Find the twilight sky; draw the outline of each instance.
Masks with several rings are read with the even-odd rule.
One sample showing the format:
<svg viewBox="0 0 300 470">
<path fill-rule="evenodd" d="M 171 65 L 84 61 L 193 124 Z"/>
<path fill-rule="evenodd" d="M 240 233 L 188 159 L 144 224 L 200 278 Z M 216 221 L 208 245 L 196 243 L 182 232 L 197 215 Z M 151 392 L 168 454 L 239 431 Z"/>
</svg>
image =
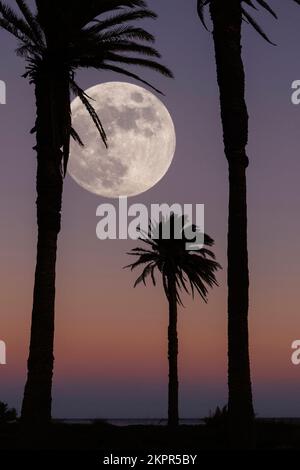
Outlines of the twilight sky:
<svg viewBox="0 0 300 470">
<path fill-rule="evenodd" d="M 248 185 L 249 191 L 249 250 L 251 275 L 250 334 L 255 409 L 259 416 L 300 416 L 300 368 L 291 364 L 291 342 L 300 338 L 299 286 L 300 272 L 299 240 L 300 224 L 300 108 L 291 104 L 291 82 L 300 78 L 299 52 L 300 30 L 300 9 L 290 0 L 269 0 L 280 16 L 277 22 L 262 11 L 256 16 L 277 46 L 268 45 L 245 24 L 243 38 L 250 120 Z M 96 237 L 96 207 L 103 202 L 110 202 L 83 190 L 68 176 L 65 182 L 62 231 L 59 242 L 57 281 L 55 363 L 53 417 L 165 417 L 167 408 L 167 305 L 161 286 L 133 289 L 134 275 L 121 269 L 129 261 L 126 252 L 136 244 L 131 241 L 99 241 Z M 206 230 L 216 241 L 215 253 L 225 270 L 218 276 L 220 287 L 210 292 L 208 305 L 185 298 L 185 308 L 179 311 L 180 367 L 180 412 L 182 417 L 200 417 L 226 401 L 226 294 L 227 168 L 223 150 L 212 38 L 202 27 L 196 14 L 196 0 L 149 0 L 149 6 L 159 14 L 159 20 L 143 23 L 157 38 L 157 47 L 163 56 L 163 62 L 173 70 L 176 78 L 172 81 L 145 70 L 139 70 L 141 75 L 165 92 L 164 102 L 172 115 L 177 130 L 177 148 L 174 161 L 165 178 L 150 191 L 129 201 L 144 203 L 205 203 Z M 25 63 L 14 54 L 15 40 L 0 30 L 0 79 L 7 83 L 7 104 L 0 106 L 1 169 L 0 178 L 1 247 L 0 254 L 0 291 L 1 295 L 0 338 L 7 343 L 7 366 L 0 366 L 0 399 L 19 408 L 25 380 L 31 310 L 36 241 L 35 202 L 35 170 L 34 137 L 29 135 L 35 117 L 33 88 L 22 77 Z M 79 81 L 84 89 L 106 81 L 130 81 L 118 75 L 90 71 L 79 74 Z"/>
</svg>

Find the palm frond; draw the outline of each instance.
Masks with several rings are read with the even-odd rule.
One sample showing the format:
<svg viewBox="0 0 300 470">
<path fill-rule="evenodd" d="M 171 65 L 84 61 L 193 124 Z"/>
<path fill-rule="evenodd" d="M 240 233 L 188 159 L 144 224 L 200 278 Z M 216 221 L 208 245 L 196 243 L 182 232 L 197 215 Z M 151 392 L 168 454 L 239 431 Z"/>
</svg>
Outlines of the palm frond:
<svg viewBox="0 0 300 470">
<path fill-rule="evenodd" d="M 149 263 L 144 269 L 142 272 L 142 273 L 137 279 L 135 282 L 134 287 L 136 287 L 139 283 L 143 282 L 143 283 L 146 287 L 146 279 L 150 274 L 151 276 L 152 268 L 155 266 L 151 263 Z"/>
<path fill-rule="evenodd" d="M 109 13 L 120 9 L 127 8 L 131 9 L 136 8 L 146 9 L 146 2 L 143 0 L 103 0 L 99 1 L 95 0 L 90 1 L 88 5 L 85 5 L 85 8 L 82 8 L 82 0 L 60 0 L 64 8 L 68 10 L 72 16 L 72 20 L 74 24 L 81 28 L 87 25 L 100 15 Z M 39 0 L 40 2 L 44 2 L 44 0 Z"/>
<path fill-rule="evenodd" d="M 249 13 L 243 6 L 242 9 L 242 19 L 247 23 L 251 25 L 262 38 L 271 44 L 274 45 L 274 44 L 253 17 Z M 255 2 L 270 14 L 276 19 L 278 18 L 276 13 L 270 6 L 266 0 L 241 0 L 241 4 L 245 4 L 257 11 L 258 9 Z M 205 7 L 211 3 L 211 0 L 197 0 L 197 11 L 201 22 L 207 30 L 205 19 Z M 293 0 L 299 5 L 300 5 L 300 0 Z M 228 8 L 225 4 L 223 8 Z"/>
<path fill-rule="evenodd" d="M 24 0 L 15 0 L 19 8 L 28 24 L 35 36 L 37 42 L 43 42 L 43 32 L 37 20 L 35 15 L 33 14 L 28 6 Z"/>
<path fill-rule="evenodd" d="M 70 134 L 74 141 L 82 147 L 84 147 L 84 144 L 79 135 L 73 127 L 72 126 L 70 133 Z"/>
<path fill-rule="evenodd" d="M 108 52 L 138 53 L 147 56 L 155 57 L 160 58 L 161 56 L 159 52 L 155 48 L 130 40 L 125 40 L 119 41 L 110 42 L 104 49 L 102 42 L 90 42 L 82 43 L 80 48 L 75 48 L 74 58 L 87 57 L 103 58 L 104 54 Z"/>
<path fill-rule="evenodd" d="M 146 59 L 130 57 L 126 57 L 121 55 L 110 52 L 106 54 L 105 61 L 114 62 L 130 65 L 140 66 L 151 69 L 162 74 L 163 75 L 170 78 L 174 78 L 172 72 L 166 67 L 154 61 Z"/>
<path fill-rule="evenodd" d="M 247 11 L 243 8 L 242 7 L 242 12 L 243 16 L 248 22 L 256 31 L 259 35 L 265 39 L 266 41 L 272 45 L 275 45 L 268 37 L 261 27 L 259 25 Z"/>
<path fill-rule="evenodd" d="M 102 65 L 98 67 L 96 66 L 95 68 L 112 71 L 119 74 L 129 77 L 146 85 L 158 93 L 163 95 L 163 93 L 147 81 L 139 77 L 138 75 L 131 72 L 115 65 L 105 64 L 100 64 Z"/>
<path fill-rule="evenodd" d="M 204 11 L 205 6 L 209 4 L 210 2 L 210 0 L 197 0 L 197 7 L 198 15 L 202 23 L 206 30 L 207 28 L 205 20 Z"/>
<path fill-rule="evenodd" d="M 128 265 L 129 266 L 125 266 L 125 268 L 130 268 L 132 272 L 135 268 L 136 268 L 141 265 L 149 262 L 153 262 L 157 261 L 157 257 L 152 253 L 151 252 L 147 253 L 144 253 L 140 255 L 138 255 L 139 257 L 137 261 Z"/>
<path fill-rule="evenodd" d="M 14 36 L 20 41 L 23 43 L 25 43 L 30 40 L 30 38 L 19 30 L 16 26 L 5 19 L 0 17 L 0 26 L 8 32 Z"/>
<path fill-rule="evenodd" d="M 257 10 L 257 8 L 252 1 L 253 0 L 242 0 L 242 1 L 254 9 Z"/>
<path fill-rule="evenodd" d="M 97 114 L 90 99 L 75 80 L 76 71 L 80 68 L 90 67 L 100 70 L 108 70 L 131 78 L 161 93 L 158 89 L 135 73 L 123 68 L 122 64 L 147 67 L 168 77 L 173 76 L 170 70 L 153 59 L 161 57 L 156 49 L 145 44 L 155 42 L 154 36 L 144 29 L 128 23 L 145 19 L 156 19 L 156 14 L 148 8 L 144 0 L 89 0 L 85 3 L 80 0 L 35 0 L 36 12 L 32 10 L 26 0 L 16 0 L 17 13 L 4 1 L 0 0 L 0 26 L 16 37 L 19 42 L 16 54 L 26 59 L 26 71 L 23 76 L 32 84 L 37 85 L 40 79 L 59 65 L 62 65 L 63 73 L 69 75 L 69 88 L 64 90 L 64 96 L 60 96 L 60 90 L 50 96 L 53 113 L 53 134 L 55 141 L 61 152 L 61 170 L 65 173 L 68 162 L 70 138 L 74 139 L 79 145 L 83 145 L 81 138 L 72 126 L 70 112 L 70 90 L 81 100 L 96 127 L 105 146 L 108 146 L 107 137 L 100 118 Z M 130 57 L 131 54 L 140 55 L 144 57 Z"/>
<path fill-rule="evenodd" d="M 258 4 L 268 11 L 275 19 L 279 19 L 278 18 L 275 12 L 268 4 L 265 0 L 256 0 Z M 300 2 L 299 3 L 300 5 Z"/>
<path fill-rule="evenodd" d="M 155 42 L 155 37 L 150 33 L 144 29 L 139 27 L 125 26 L 127 27 L 121 27 L 113 29 L 114 30 L 105 31 L 100 34 L 94 36 L 94 39 L 104 43 L 120 40 L 127 39 L 138 39 L 142 41 L 151 42 Z"/>
<path fill-rule="evenodd" d="M 94 33 L 98 33 L 106 29 L 117 26 L 123 23 L 149 18 L 153 19 L 157 18 L 157 14 L 152 11 L 147 9 L 140 9 L 142 10 L 128 11 L 104 20 L 93 20 L 97 23 L 91 26 L 86 29 L 87 32 Z"/>
<path fill-rule="evenodd" d="M 16 50 L 16 52 L 17 56 L 26 58 L 27 59 L 34 58 L 37 60 L 38 57 L 41 57 L 43 50 L 40 46 L 39 48 L 36 44 L 33 44 L 29 42 L 24 38 L 25 39 L 21 40 L 21 44 Z M 0 27 L 1 25 L 1 20 L 0 22 Z"/>
</svg>

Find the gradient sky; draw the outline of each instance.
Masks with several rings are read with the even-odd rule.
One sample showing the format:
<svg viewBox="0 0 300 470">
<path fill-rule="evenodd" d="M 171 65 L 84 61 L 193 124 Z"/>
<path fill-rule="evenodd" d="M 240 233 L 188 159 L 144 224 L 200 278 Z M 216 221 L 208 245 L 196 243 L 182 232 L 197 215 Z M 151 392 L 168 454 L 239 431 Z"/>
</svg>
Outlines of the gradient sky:
<svg viewBox="0 0 300 470">
<path fill-rule="evenodd" d="M 255 408 L 258 416 L 300 416 L 300 368 L 291 364 L 291 342 L 300 338 L 299 286 L 300 272 L 299 240 L 300 226 L 300 108 L 291 104 L 291 82 L 300 78 L 299 52 L 300 34 L 300 9 L 291 1 L 269 0 L 280 16 L 277 22 L 261 11 L 257 16 L 277 46 L 270 46 L 254 33 L 248 25 L 244 25 L 243 51 L 247 76 L 247 97 L 250 119 L 248 187 L 249 191 L 249 249 L 251 274 L 250 333 Z M 65 183 L 62 232 L 59 241 L 56 314 L 55 369 L 53 396 L 53 416 L 58 417 L 165 417 L 167 408 L 167 305 L 161 287 L 132 289 L 134 276 L 120 268 L 129 262 L 125 253 L 136 243 L 115 241 L 100 242 L 96 237 L 96 208 L 104 199 L 88 193 L 67 177 Z M 212 38 L 202 27 L 196 15 L 196 0 L 149 0 L 149 6 L 159 14 L 159 20 L 144 23 L 157 36 L 157 47 L 177 78 L 171 81 L 146 70 L 141 74 L 166 93 L 163 100 L 173 117 L 177 132 L 177 149 L 173 164 L 164 179 L 151 190 L 131 200 L 148 204 L 158 202 L 205 203 L 206 230 L 216 241 L 215 252 L 224 269 L 219 276 L 220 287 L 210 293 L 207 306 L 199 300 L 184 299 L 185 307 L 179 311 L 180 365 L 180 413 L 182 417 L 197 418 L 226 403 L 226 245 L 228 188 L 226 163 L 223 150 Z M 0 35 L 0 78 L 7 82 L 7 104 L 0 106 L 1 171 L 0 178 L 1 249 L 0 289 L 1 297 L 0 338 L 7 343 L 7 366 L 0 366 L 0 399 L 19 408 L 26 374 L 36 244 L 35 199 L 36 158 L 33 149 L 34 137 L 29 135 L 35 116 L 33 88 L 22 77 L 25 63 L 14 54 L 15 40 L 1 30 Z M 121 76 L 90 71 L 79 74 L 80 85 L 85 88 L 111 80 L 123 80 Z"/>
</svg>

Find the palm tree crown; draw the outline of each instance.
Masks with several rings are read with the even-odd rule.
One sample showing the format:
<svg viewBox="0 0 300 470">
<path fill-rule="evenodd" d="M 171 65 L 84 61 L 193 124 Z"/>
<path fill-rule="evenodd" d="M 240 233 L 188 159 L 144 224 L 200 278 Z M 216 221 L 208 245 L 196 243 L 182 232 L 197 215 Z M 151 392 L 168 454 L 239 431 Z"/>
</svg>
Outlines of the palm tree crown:
<svg viewBox="0 0 300 470">
<path fill-rule="evenodd" d="M 214 253 L 208 247 L 214 246 L 214 241 L 205 233 L 203 247 L 198 249 L 188 249 L 187 246 L 190 242 L 187 237 L 184 228 L 184 217 L 180 218 L 173 215 L 168 219 L 165 219 L 155 226 L 150 223 L 149 232 L 153 235 L 139 239 L 149 246 L 147 249 L 138 247 L 131 250 L 130 255 L 138 256 L 138 259 L 127 267 L 132 270 L 140 266 L 145 265 L 141 274 L 137 279 L 135 283 L 135 287 L 142 281 L 146 286 L 146 279 L 150 275 L 153 285 L 156 285 L 155 273 L 156 269 L 161 275 L 166 296 L 170 298 L 170 278 L 174 278 L 176 289 L 176 302 L 182 304 L 181 299 L 181 291 L 194 294 L 195 290 L 199 293 L 203 300 L 207 302 L 208 287 L 212 287 L 217 284 L 215 272 L 222 267 L 216 262 Z M 167 224 L 170 229 L 169 237 L 165 239 L 162 235 Z M 193 224 L 189 227 L 195 233 L 197 229 Z M 176 227 L 181 227 L 178 232 Z"/>
<path fill-rule="evenodd" d="M 75 73 L 78 69 L 89 68 L 113 71 L 137 80 L 157 90 L 150 84 L 131 71 L 124 69 L 122 65 L 131 65 L 148 67 L 161 73 L 168 77 L 172 77 L 170 70 L 153 59 L 161 56 L 155 49 L 144 42 L 154 42 L 154 37 L 143 28 L 127 25 L 132 21 L 148 18 L 156 19 L 156 14 L 147 8 L 144 0 L 88 0 L 84 2 L 79 0 L 36 0 L 37 12 L 33 13 L 24 0 L 15 0 L 21 14 L 20 16 L 1 0 L 0 3 L 0 26 L 15 36 L 19 42 L 17 53 L 27 59 L 27 71 L 24 77 L 29 77 L 31 83 L 37 83 L 41 73 L 67 73 L 69 78 L 69 87 L 72 92 L 81 99 L 98 130 L 103 141 L 107 146 L 107 138 L 101 122 L 94 109 L 88 97 L 75 81 Z M 68 161 L 70 136 L 74 138 L 79 144 L 83 145 L 81 138 L 72 127 L 70 119 L 66 119 L 66 115 L 61 117 L 61 122 L 57 124 L 58 135 L 64 134 L 62 165 L 65 173 Z M 111 11 L 121 9 L 119 13 L 108 16 Z M 140 57 L 126 56 L 136 52 Z"/>
<path fill-rule="evenodd" d="M 267 41 L 271 43 L 268 37 L 259 25 L 252 16 L 243 5 L 244 4 L 249 5 L 252 9 L 257 10 L 260 6 L 264 9 L 269 13 L 275 18 L 277 19 L 277 16 L 275 12 L 270 6 L 268 1 L 264 0 L 241 0 L 243 20 L 248 23 Z M 198 4 L 198 13 L 201 20 L 206 28 L 204 16 L 204 12 L 205 6 L 209 5 L 213 0 L 197 0 Z M 293 1 L 300 5 L 300 0 L 291 0 Z"/>
</svg>

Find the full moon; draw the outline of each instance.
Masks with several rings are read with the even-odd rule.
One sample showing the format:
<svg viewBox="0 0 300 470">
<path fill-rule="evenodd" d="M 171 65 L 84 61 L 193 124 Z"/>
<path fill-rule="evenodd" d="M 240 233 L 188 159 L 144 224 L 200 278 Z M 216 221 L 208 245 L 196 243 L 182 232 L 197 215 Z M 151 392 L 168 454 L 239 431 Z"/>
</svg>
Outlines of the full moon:
<svg viewBox="0 0 300 470">
<path fill-rule="evenodd" d="M 174 156 L 176 144 L 176 136 L 173 121 L 166 107 L 154 94 L 139 86 L 122 82 L 110 82 L 100 84 L 86 90 L 86 94 L 91 98 L 91 102 L 100 119 L 108 138 L 108 148 L 106 148 L 89 114 L 78 97 L 71 104 L 73 126 L 83 141 L 84 147 L 79 146 L 76 142 L 72 141 L 68 167 L 68 171 L 72 178 L 83 188 L 98 195 L 110 198 L 125 196 L 135 196 L 148 190 L 158 183 L 168 171 Z"/>
</svg>

